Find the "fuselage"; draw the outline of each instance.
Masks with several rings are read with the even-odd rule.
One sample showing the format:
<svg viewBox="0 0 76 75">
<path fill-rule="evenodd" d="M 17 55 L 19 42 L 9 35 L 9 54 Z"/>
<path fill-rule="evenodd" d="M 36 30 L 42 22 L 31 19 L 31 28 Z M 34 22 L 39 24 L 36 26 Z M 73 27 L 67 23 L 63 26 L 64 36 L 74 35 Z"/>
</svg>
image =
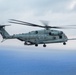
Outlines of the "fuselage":
<svg viewBox="0 0 76 75">
<path fill-rule="evenodd" d="M 32 32 L 19 34 L 13 35 L 9 38 L 11 39 L 16 38 L 27 43 L 28 42 L 32 44 L 43 44 L 54 43 L 58 43 L 67 42 L 68 38 L 67 37 L 62 31 L 56 30 L 44 30 L 46 29 L 43 30 L 31 31 Z"/>
</svg>

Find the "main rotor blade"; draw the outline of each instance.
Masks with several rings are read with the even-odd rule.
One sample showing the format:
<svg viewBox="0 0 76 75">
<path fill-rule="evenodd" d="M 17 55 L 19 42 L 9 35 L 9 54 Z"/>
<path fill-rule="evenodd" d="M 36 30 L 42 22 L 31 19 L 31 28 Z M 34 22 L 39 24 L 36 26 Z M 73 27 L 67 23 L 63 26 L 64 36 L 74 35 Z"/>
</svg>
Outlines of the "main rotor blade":
<svg viewBox="0 0 76 75">
<path fill-rule="evenodd" d="M 49 28 L 60 29 L 76 29 L 74 26 L 74 28 L 70 27 L 66 27 L 62 26 L 64 27 L 58 26 L 48 26 L 48 24 L 43 22 L 45 26 L 43 26 L 35 24 L 22 21 L 13 19 L 10 19 L 9 23 L 10 22 L 11 23 L 23 25 L 31 26 L 44 28 L 49 29 Z"/>
<path fill-rule="evenodd" d="M 42 26 L 34 24 L 28 24 L 15 22 L 9 22 L 12 23 L 23 25 L 32 26 L 36 27 L 47 28 L 47 29 L 50 28 L 62 29 L 65 29 L 62 27 L 56 27 L 46 26 Z"/>
<path fill-rule="evenodd" d="M 8 22 L 13 23 L 23 25 L 32 26 L 44 28 L 52 28 L 63 29 L 63 27 L 55 27 L 57 26 L 54 27 L 46 25 L 44 26 L 39 25 L 35 24 L 22 21 L 13 19 L 9 19 L 11 20 Z"/>
<path fill-rule="evenodd" d="M 16 22 L 21 23 L 25 23 L 30 24 L 28 22 L 20 21 L 21 20 L 10 19 L 9 23 L 10 22 Z"/>
<path fill-rule="evenodd" d="M 76 26 L 76 25 L 67 25 L 70 26 L 74 26 L 72 27 Z"/>
<path fill-rule="evenodd" d="M 9 19 L 12 20 L 8 22 L 18 24 L 23 25 L 32 26 L 44 28 L 46 27 L 35 24 L 22 21 L 13 19 Z"/>
</svg>

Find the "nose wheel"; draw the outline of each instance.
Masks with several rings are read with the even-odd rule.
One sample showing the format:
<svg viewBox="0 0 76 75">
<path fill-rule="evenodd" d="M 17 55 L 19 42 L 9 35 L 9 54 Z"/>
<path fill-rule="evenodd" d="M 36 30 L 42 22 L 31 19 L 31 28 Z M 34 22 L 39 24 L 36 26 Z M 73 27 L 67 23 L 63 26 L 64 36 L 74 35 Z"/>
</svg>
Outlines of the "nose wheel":
<svg viewBox="0 0 76 75">
<path fill-rule="evenodd" d="M 44 47 L 46 47 L 45 43 L 43 46 Z"/>
<path fill-rule="evenodd" d="M 66 42 L 64 42 L 63 45 L 66 45 Z"/>
<path fill-rule="evenodd" d="M 36 48 L 38 45 L 39 44 L 35 44 Z"/>
</svg>

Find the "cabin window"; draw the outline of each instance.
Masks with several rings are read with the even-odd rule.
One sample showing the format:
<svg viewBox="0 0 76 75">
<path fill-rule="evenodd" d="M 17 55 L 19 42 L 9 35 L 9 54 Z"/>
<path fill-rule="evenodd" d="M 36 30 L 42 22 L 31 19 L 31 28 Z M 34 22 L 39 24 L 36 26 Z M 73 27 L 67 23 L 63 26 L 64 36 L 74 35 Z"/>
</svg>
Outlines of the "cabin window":
<svg viewBox="0 0 76 75">
<path fill-rule="evenodd" d="M 59 38 L 62 39 L 62 35 L 60 35 Z"/>
<path fill-rule="evenodd" d="M 51 32 L 49 32 L 49 35 L 51 35 Z"/>
<path fill-rule="evenodd" d="M 35 31 L 36 34 L 38 34 L 38 31 Z"/>
<path fill-rule="evenodd" d="M 63 32 L 61 30 L 61 34 L 63 34 Z"/>
<path fill-rule="evenodd" d="M 55 38 L 57 37 L 53 37 L 53 40 L 57 39 Z"/>
</svg>

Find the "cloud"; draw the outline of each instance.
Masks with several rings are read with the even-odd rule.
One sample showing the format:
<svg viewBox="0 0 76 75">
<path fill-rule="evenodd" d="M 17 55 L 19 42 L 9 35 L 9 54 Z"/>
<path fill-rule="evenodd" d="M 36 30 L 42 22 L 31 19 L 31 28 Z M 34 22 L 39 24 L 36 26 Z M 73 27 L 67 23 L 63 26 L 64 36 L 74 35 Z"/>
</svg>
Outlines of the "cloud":
<svg viewBox="0 0 76 75">
<path fill-rule="evenodd" d="M 0 9 L 1 13 L 0 11 L 1 16 L 0 17 L 2 17 L 0 20 L 1 21 L 5 21 L 5 20 L 10 18 L 13 17 L 11 18 L 21 19 L 30 15 L 31 14 L 30 18 L 33 17 L 44 16 L 48 13 L 50 12 L 55 13 L 64 13 L 62 14 L 68 13 L 68 9 L 66 9 L 67 7 L 68 2 L 69 4 L 69 0 L 63 0 L 65 1 L 57 0 L 14 0 L 12 1 L 8 0 L 4 0 L 0 2 Z M 52 13 L 48 14 L 51 15 L 51 14 Z"/>
<path fill-rule="evenodd" d="M 71 10 L 76 10 L 76 1 L 75 0 L 70 3 L 68 8 Z"/>
<path fill-rule="evenodd" d="M 29 1 L 23 0 L 12 0 L 14 1 L 7 0 L 3 0 L 0 4 L 0 9 L 2 13 L 7 12 L 11 13 L 9 12 L 13 13 L 17 12 L 15 13 L 19 13 L 22 12 L 20 13 L 25 12 L 25 13 L 28 12 L 32 11 L 36 13 L 34 14 L 38 14 L 38 13 L 42 15 L 43 14 L 46 12 L 50 11 L 49 10 L 53 12 L 58 12 L 62 11 L 63 12 L 66 8 L 66 6 L 68 2 L 68 0 L 60 1 L 62 0 L 27 0 Z"/>
</svg>

